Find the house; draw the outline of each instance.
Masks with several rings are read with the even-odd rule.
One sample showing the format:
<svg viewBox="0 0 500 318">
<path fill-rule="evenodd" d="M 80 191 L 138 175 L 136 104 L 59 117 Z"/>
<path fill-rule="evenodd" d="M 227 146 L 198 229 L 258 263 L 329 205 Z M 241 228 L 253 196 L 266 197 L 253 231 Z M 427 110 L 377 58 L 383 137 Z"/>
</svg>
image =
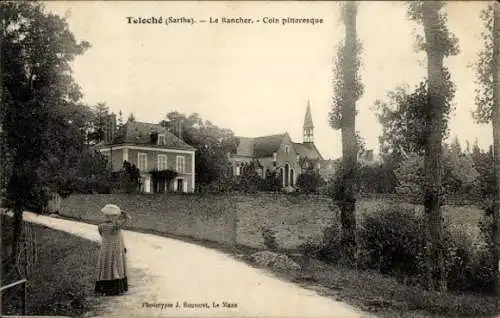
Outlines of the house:
<svg viewBox="0 0 500 318">
<path fill-rule="evenodd" d="M 276 171 L 281 174 L 283 187 L 295 187 L 297 178 L 305 169 L 320 169 L 323 158 L 314 143 L 314 128 L 309 100 L 308 100 L 303 127 L 303 143 L 294 142 L 287 132 L 280 134 L 270 135 L 251 138 L 247 137 L 238 137 L 239 143 L 235 152 L 227 155 L 231 164 L 233 175 L 239 176 L 244 165 L 251 162 L 256 163 L 258 173 L 263 179 L 271 171 Z"/>
<path fill-rule="evenodd" d="M 156 192 L 163 192 L 167 190 L 182 192 L 194 192 L 195 186 L 195 149 L 160 125 L 129 120 L 126 124 L 119 128 L 117 132 L 111 137 L 106 137 L 105 140 L 113 140 L 110 142 L 103 142 L 96 147 L 103 155 L 107 157 L 113 171 L 118 171 L 122 169 L 124 161 L 134 165 L 140 170 L 141 180 L 141 190 L 146 193 Z M 161 184 L 152 184 L 154 181 L 152 177 L 155 170 L 158 171 L 171 170 L 176 172 L 176 177 L 167 184 L 164 182 Z"/>
</svg>

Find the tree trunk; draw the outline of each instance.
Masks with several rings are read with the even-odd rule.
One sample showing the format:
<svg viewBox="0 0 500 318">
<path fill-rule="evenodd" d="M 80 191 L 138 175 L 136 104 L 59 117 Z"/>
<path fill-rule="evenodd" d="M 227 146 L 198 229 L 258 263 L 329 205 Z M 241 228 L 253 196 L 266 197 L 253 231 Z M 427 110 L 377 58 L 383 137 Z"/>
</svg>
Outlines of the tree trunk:
<svg viewBox="0 0 500 318">
<path fill-rule="evenodd" d="M 342 233 L 341 237 L 342 255 L 342 264 L 353 267 L 356 265 L 356 227 L 355 206 L 356 200 L 354 196 L 354 181 L 357 157 L 356 152 L 357 147 L 355 129 L 355 75 L 356 51 L 356 24 L 357 4 L 354 2 L 346 2 L 343 8 L 344 12 L 345 34 L 345 38 L 343 74 L 343 87 L 344 103 L 342 106 L 342 156 L 343 160 L 342 169 L 342 188 L 339 203 L 339 207 L 341 211 L 341 219 Z"/>
<path fill-rule="evenodd" d="M 494 14 L 493 27 L 493 58 L 492 62 L 493 70 L 493 111 L 492 115 L 494 160 L 495 178 L 496 183 L 495 190 L 495 204 L 493 214 L 493 234 L 495 246 L 495 253 L 494 255 L 495 265 L 499 267 L 495 269 L 497 273 L 495 283 L 495 290 L 497 295 L 500 295 L 500 210 L 500 87 L 499 83 L 500 77 L 500 51 L 499 47 L 500 41 L 500 4 L 496 1 L 493 5 Z"/>
<path fill-rule="evenodd" d="M 428 47 L 427 51 L 428 91 L 428 98 L 426 106 L 426 112 L 428 125 L 427 136 L 425 144 L 424 167 L 425 182 L 424 197 L 424 207 L 427 227 L 426 236 L 426 253 L 427 281 L 429 290 L 438 288 L 441 292 L 446 290 L 446 278 L 443 243 L 444 239 L 443 222 L 441 211 L 442 156 L 443 100 L 442 96 L 443 62 L 444 55 L 439 48 L 440 44 L 438 35 L 439 25 L 439 13 L 434 2 L 423 2 L 424 10 L 423 22 L 426 41 Z"/>
</svg>

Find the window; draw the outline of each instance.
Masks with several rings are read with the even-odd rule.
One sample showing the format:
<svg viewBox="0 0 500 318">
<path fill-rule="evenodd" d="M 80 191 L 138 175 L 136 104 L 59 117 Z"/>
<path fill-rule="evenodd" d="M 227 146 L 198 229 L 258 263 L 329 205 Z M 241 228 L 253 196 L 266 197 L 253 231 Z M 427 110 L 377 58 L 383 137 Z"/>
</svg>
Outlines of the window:
<svg viewBox="0 0 500 318">
<path fill-rule="evenodd" d="M 239 176 L 241 171 L 240 172 L 240 167 L 238 164 L 235 168 L 235 175 L 238 176 Z"/>
<path fill-rule="evenodd" d="M 163 134 L 159 134 L 158 137 L 158 145 L 165 145 L 166 143 L 165 135 Z"/>
<path fill-rule="evenodd" d="M 273 161 L 276 161 L 277 159 L 277 153 L 273 153 Z"/>
<path fill-rule="evenodd" d="M 184 173 L 185 171 L 185 157 L 183 156 L 177 156 L 176 159 L 176 171 L 180 173 Z"/>
<path fill-rule="evenodd" d="M 317 169 L 320 169 L 321 166 L 319 162 L 317 165 Z"/>
<path fill-rule="evenodd" d="M 167 156 L 163 154 L 159 154 L 158 157 L 158 170 L 166 170 L 167 168 Z"/>
<path fill-rule="evenodd" d="M 287 144 L 285 147 L 285 153 L 287 153 L 288 155 L 289 151 L 289 147 Z"/>
<path fill-rule="evenodd" d="M 138 153 L 138 169 L 142 170 L 146 170 L 147 168 L 147 154 L 145 153 Z"/>
</svg>

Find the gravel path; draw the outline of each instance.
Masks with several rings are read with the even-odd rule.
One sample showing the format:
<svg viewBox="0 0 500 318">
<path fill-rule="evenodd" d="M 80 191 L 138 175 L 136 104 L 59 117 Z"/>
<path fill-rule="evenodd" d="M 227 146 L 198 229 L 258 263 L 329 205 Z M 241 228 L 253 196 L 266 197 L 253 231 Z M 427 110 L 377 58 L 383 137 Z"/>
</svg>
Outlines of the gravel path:
<svg viewBox="0 0 500 318">
<path fill-rule="evenodd" d="M 125 231 L 124 233 L 129 265 L 129 293 L 116 297 L 103 297 L 99 310 L 101 316 L 106 317 L 112 316 L 125 317 L 137 316 L 148 317 L 162 316 L 179 317 L 337 317 L 368 317 L 370 316 L 355 308 L 329 298 L 320 296 L 315 292 L 281 280 L 263 270 L 256 269 L 225 254 L 204 247 L 154 235 Z M 99 241 L 99 236 L 95 225 L 44 216 L 39 216 L 27 212 L 23 215 L 25 220 L 70 233 L 94 241 Z"/>
</svg>

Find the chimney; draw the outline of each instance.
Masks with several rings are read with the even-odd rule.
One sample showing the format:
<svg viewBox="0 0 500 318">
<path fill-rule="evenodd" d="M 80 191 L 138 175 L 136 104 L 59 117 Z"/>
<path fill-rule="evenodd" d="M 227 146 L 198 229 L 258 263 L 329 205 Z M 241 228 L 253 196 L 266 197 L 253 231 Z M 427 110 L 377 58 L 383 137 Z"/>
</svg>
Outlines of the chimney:
<svg viewBox="0 0 500 318">
<path fill-rule="evenodd" d="M 117 125 L 116 120 L 116 114 L 112 113 L 108 115 L 107 115 L 105 120 L 104 135 L 104 141 L 106 144 L 110 144 L 113 142 L 116 130 Z"/>
<path fill-rule="evenodd" d="M 177 121 L 177 125 L 178 131 L 177 136 L 181 139 L 183 139 L 183 120 L 181 119 Z"/>
</svg>

